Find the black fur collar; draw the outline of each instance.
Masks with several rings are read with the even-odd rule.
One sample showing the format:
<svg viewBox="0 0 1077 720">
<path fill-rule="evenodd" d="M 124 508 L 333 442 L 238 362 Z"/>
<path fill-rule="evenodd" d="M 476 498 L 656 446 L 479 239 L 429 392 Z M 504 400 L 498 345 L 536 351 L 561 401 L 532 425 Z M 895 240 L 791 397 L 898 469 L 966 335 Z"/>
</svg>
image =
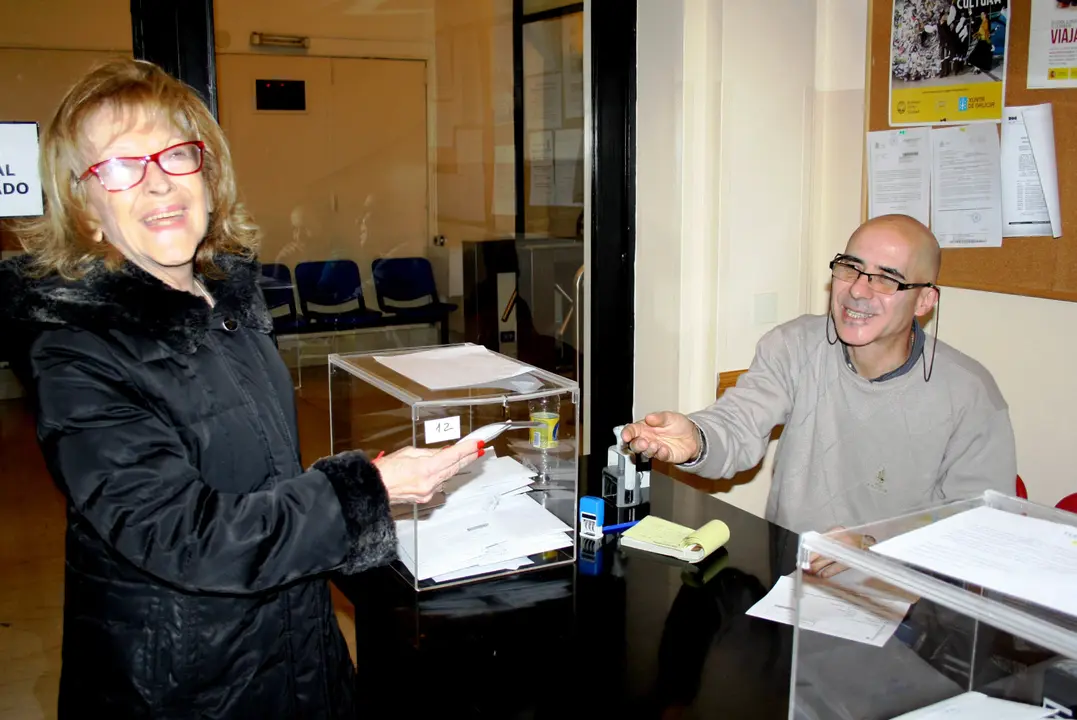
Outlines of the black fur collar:
<svg viewBox="0 0 1077 720">
<path fill-rule="evenodd" d="M 191 354 L 201 345 L 212 323 L 231 318 L 258 332 L 271 333 L 272 322 L 257 284 L 260 269 L 257 263 L 230 254 L 216 257 L 216 262 L 226 277 L 220 280 L 203 279 L 217 305 L 212 310 L 202 298 L 171 288 L 129 262 L 113 273 L 97 263 L 80 281 L 71 282 L 54 275 L 39 278 L 27 277 L 28 256 L 20 256 L 0 263 L 0 320 L 0 324 L 49 326 L 68 325 L 99 331 L 117 330 L 126 334 L 161 340 L 176 351 Z"/>
</svg>

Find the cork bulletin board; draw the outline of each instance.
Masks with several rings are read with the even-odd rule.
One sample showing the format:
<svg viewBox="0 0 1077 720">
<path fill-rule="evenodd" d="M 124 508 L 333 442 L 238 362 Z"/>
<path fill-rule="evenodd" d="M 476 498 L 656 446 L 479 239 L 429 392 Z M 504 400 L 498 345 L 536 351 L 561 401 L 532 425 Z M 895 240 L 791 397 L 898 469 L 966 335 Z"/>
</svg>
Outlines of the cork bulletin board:
<svg viewBox="0 0 1077 720">
<path fill-rule="evenodd" d="M 1077 90 L 1029 90 L 1026 83 L 1031 9 L 1031 0 L 1010 0 L 1005 96 L 1005 103 L 1010 106 L 1052 103 L 1053 110 L 1063 237 L 1004 238 L 1002 248 L 944 249 L 940 285 L 954 287 L 1071 301 L 1077 301 Z M 868 66 L 866 89 L 866 131 L 888 130 L 890 49 L 893 0 L 870 0 Z"/>
</svg>

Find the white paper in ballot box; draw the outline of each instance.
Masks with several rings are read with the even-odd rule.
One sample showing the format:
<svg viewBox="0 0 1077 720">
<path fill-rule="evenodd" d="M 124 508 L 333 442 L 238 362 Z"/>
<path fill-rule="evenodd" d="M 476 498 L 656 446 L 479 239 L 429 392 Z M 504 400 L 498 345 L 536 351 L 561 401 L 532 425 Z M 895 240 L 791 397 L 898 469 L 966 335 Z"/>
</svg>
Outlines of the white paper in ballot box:
<svg viewBox="0 0 1077 720">
<path fill-rule="evenodd" d="M 446 483 L 447 500 L 418 523 L 407 517 L 396 521 L 399 558 L 417 579 L 442 581 L 503 569 L 514 569 L 531 563 L 529 556 L 571 546 L 570 527 L 526 493 L 534 479 L 534 473 L 510 456 L 480 460 Z"/>
</svg>

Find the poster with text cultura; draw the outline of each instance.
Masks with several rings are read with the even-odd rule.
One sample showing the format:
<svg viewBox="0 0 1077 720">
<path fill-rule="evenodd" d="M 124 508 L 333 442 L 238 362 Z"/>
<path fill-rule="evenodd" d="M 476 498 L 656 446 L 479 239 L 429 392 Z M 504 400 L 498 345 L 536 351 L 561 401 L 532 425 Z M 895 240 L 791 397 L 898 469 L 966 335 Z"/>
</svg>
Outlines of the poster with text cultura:
<svg viewBox="0 0 1077 720">
<path fill-rule="evenodd" d="M 1003 103 L 1008 40 L 1008 0 L 894 0 L 891 34 L 890 79 L 890 125 L 951 124 L 1001 120 Z"/>
</svg>

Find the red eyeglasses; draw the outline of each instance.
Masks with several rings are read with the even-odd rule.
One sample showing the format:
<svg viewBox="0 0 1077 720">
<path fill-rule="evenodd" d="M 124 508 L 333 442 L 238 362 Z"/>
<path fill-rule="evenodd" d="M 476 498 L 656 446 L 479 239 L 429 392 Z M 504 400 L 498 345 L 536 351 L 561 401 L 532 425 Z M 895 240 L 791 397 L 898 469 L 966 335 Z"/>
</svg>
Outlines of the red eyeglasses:
<svg viewBox="0 0 1077 720">
<path fill-rule="evenodd" d="M 200 141 L 187 141 L 166 148 L 154 154 L 138 157 L 118 157 L 110 158 L 90 166 L 79 179 L 79 183 L 94 174 L 108 192 L 119 192 L 135 187 L 144 179 L 149 162 L 156 163 L 163 172 L 172 176 L 180 176 L 194 174 L 202 169 L 204 157 L 204 143 Z"/>
</svg>

